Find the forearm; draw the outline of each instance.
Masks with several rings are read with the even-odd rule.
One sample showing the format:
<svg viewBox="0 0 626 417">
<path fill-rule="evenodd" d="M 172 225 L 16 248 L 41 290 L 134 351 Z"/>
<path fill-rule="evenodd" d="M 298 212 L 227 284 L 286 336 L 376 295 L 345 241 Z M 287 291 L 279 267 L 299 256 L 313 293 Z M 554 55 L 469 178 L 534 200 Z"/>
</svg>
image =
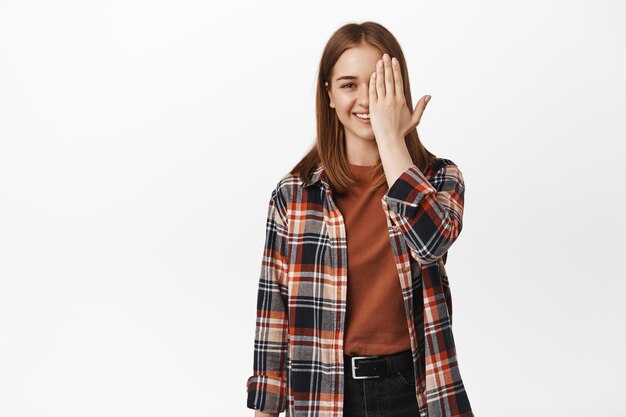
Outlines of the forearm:
<svg viewBox="0 0 626 417">
<path fill-rule="evenodd" d="M 409 168 L 413 163 L 409 152 L 403 138 L 381 138 L 378 142 L 378 148 L 383 168 L 389 188 L 399 178 L 401 174 Z"/>
<path fill-rule="evenodd" d="M 464 193 L 465 187 L 462 174 L 458 167 L 448 159 L 445 164 L 439 168 L 427 178 L 416 166 L 410 166 L 405 173 L 401 174 L 383 198 L 395 230 L 400 230 L 411 250 L 411 255 L 421 263 L 430 263 L 444 254 L 458 237 L 462 229 L 462 220 L 464 205 Z"/>
</svg>

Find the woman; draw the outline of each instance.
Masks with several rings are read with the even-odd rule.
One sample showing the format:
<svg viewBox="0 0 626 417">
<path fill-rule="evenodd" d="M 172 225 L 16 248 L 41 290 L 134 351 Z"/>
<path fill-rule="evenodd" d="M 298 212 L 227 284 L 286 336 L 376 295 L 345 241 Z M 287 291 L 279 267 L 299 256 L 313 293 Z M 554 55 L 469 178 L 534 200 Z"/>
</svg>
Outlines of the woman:
<svg viewBox="0 0 626 417">
<path fill-rule="evenodd" d="M 349 416 L 474 416 L 459 372 L 451 326 L 451 297 L 444 264 L 448 249 L 461 233 L 465 185 L 460 169 L 449 159 L 437 158 L 420 143 L 416 129 L 430 96 L 421 97 L 413 111 L 407 69 L 401 48 L 391 33 L 378 23 L 347 24 L 335 32 L 326 46 L 320 63 L 317 96 L 317 140 L 311 151 L 274 188 L 269 202 L 265 246 L 258 292 L 253 376 L 247 379 L 247 407 L 255 410 L 255 416 L 275 416 L 285 410 L 287 416 Z"/>
</svg>

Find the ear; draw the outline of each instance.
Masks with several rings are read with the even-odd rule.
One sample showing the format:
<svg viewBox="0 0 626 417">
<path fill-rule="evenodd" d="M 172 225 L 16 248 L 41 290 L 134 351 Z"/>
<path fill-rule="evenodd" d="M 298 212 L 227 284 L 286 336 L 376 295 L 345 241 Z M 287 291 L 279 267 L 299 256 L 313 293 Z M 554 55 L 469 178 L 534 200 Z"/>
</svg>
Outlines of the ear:
<svg viewBox="0 0 626 417">
<path fill-rule="evenodd" d="M 326 80 L 325 84 L 325 88 L 330 100 L 330 107 L 333 108 L 335 107 L 333 101 L 332 96 L 330 90 L 330 86 L 329 88 L 328 83 Z"/>
</svg>

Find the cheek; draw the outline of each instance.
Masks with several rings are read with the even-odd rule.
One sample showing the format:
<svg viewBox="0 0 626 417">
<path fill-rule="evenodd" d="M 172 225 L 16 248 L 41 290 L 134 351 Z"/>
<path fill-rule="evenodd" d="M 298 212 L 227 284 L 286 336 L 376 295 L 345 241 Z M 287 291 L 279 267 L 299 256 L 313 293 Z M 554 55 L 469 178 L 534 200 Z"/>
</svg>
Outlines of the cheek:
<svg viewBox="0 0 626 417">
<path fill-rule="evenodd" d="M 338 110 L 343 113 L 350 113 L 350 112 L 353 107 L 353 101 L 348 98 L 344 97 L 338 97 L 336 101 L 335 102 L 337 109 Z"/>
</svg>

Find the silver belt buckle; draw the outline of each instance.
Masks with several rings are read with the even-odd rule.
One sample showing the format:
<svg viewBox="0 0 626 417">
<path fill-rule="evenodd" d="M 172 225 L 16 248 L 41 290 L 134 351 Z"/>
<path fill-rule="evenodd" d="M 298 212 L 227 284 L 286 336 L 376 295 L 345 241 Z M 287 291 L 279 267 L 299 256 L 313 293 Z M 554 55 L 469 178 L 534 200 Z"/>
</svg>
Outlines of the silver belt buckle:
<svg viewBox="0 0 626 417">
<path fill-rule="evenodd" d="M 356 376 L 356 372 L 355 359 L 370 358 L 375 358 L 380 356 L 378 355 L 376 356 L 356 356 L 351 358 L 351 362 L 352 376 L 355 379 L 365 379 L 376 378 L 380 377 L 378 375 L 370 376 Z"/>
</svg>

